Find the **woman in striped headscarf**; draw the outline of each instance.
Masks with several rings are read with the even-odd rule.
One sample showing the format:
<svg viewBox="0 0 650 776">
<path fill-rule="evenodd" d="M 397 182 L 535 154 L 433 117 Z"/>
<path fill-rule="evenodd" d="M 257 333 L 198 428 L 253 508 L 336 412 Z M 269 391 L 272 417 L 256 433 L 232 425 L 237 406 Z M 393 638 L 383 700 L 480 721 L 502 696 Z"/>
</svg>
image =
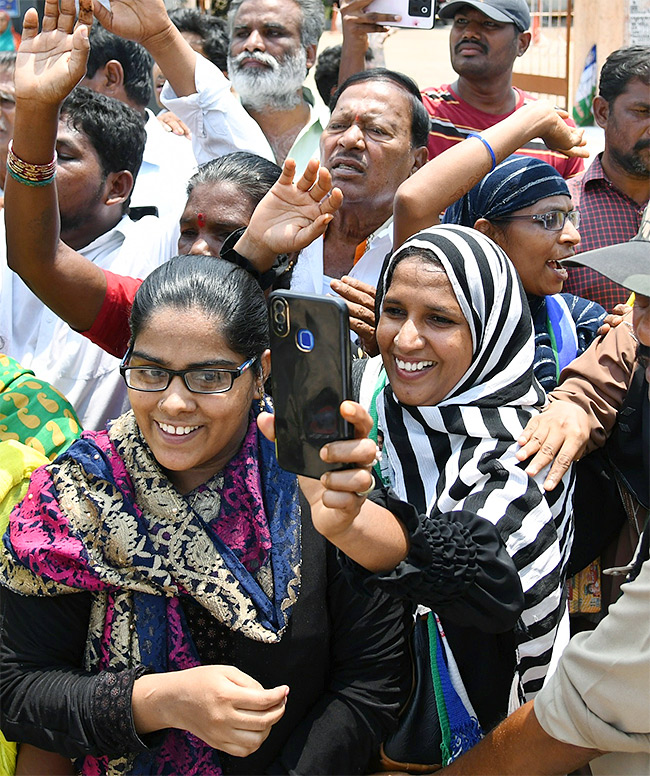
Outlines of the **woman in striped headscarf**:
<svg viewBox="0 0 650 776">
<path fill-rule="evenodd" d="M 447 225 L 427 229 L 408 240 L 388 261 L 378 289 L 378 340 L 381 356 L 367 361 L 361 384 L 361 403 L 373 409 L 383 441 L 382 477 L 389 490 L 372 496 L 401 521 L 407 538 L 401 561 L 388 567 L 377 555 L 387 513 L 379 513 L 370 528 L 353 519 L 342 532 L 340 525 L 327 536 L 347 554 L 343 565 L 370 589 L 378 588 L 437 612 L 469 698 L 468 712 L 486 731 L 507 714 L 517 696 L 531 698 L 541 687 L 550 664 L 558 629 L 567 609 L 563 586 L 572 533 L 570 504 L 571 476 L 550 495 L 542 490 L 543 477 L 528 477 L 515 456 L 521 431 L 544 403 L 545 395 L 533 373 L 534 333 L 526 297 L 513 265 L 495 243 L 474 229 Z M 345 460 L 345 448 L 353 442 L 329 444 L 327 460 Z M 325 487 L 335 491 L 339 474 L 328 474 Z M 383 366 L 389 382 L 383 386 L 376 378 Z"/>
<path fill-rule="evenodd" d="M 395 249 L 407 238 L 421 229 L 439 223 L 439 213 L 445 211 L 443 221 L 475 228 L 492 238 L 504 250 L 515 266 L 526 292 L 535 328 L 535 374 L 547 393 L 557 386 L 561 369 L 584 351 L 594 339 L 606 316 L 606 311 L 594 302 L 561 292 L 569 274 L 560 262 L 573 256 L 579 241 L 579 212 L 574 208 L 566 182 L 554 168 L 541 160 L 521 154 L 508 155 L 539 135 L 552 147 L 566 149 L 567 154 L 580 153 L 577 130 L 568 127 L 551 104 L 545 101 L 536 101 L 516 112 L 503 121 L 441 154 L 415 173 L 400 186 L 395 201 Z"/>
</svg>

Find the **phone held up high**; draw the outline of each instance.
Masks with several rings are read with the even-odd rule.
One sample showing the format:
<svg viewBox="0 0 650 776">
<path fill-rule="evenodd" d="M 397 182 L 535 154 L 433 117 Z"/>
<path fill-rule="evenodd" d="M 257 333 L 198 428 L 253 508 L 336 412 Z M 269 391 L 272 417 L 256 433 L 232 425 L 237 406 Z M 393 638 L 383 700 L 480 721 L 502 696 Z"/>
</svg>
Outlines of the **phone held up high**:
<svg viewBox="0 0 650 776">
<path fill-rule="evenodd" d="M 422 29 L 433 29 L 435 22 L 435 10 L 436 4 L 435 0 L 372 0 L 365 9 L 366 12 L 384 13 L 401 16 L 401 20 L 392 22 L 381 22 L 386 26 Z"/>
<path fill-rule="evenodd" d="M 345 302 L 339 298 L 318 296 L 287 291 L 278 291 L 271 294 L 269 300 L 271 339 L 271 374 L 272 394 L 275 413 L 276 447 L 278 461 L 281 467 L 297 474 L 318 478 L 326 471 L 343 467 L 322 462 L 319 451 L 325 443 L 337 440 L 354 438 L 354 429 L 340 416 L 340 403 L 351 396 L 349 316 Z"/>
</svg>

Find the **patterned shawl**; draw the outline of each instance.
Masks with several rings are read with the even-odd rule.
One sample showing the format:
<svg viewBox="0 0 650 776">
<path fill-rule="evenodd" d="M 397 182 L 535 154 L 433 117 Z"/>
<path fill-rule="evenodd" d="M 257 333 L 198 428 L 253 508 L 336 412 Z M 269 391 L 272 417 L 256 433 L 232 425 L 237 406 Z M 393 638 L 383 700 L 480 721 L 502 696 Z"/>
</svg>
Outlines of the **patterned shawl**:
<svg viewBox="0 0 650 776">
<path fill-rule="evenodd" d="M 26 498 L 13 512 L 0 557 L 0 582 L 20 594 L 51 596 L 82 591 L 94 592 L 84 666 L 87 671 L 119 671 L 142 664 L 158 672 L 184 669 L 200 664 L 179 604 L 179 594 L 189 595 L 221 623 L 255 641 L 278 643 L 286 627 L 300 588 L 300 518 L 297 479 L 278 467 L 272 444 L 257 433 L 257 465 L 247 469 L 261 476 L 264 505 L 273 550 L 271 554 L 272 590 L 270 598 L 224 542 L 170 484 L 143 439 L 131 411 L 114 421 L 105 432 L 87 432 L 53 463 L 34 473 Z M 152 761 L 149 755 L 127 756 L 115 759 L 87 757 L 77 765 L 86 774 L 159 773 L 220 774 L 217 752 L 189 733 L 172 729 Z M 227 484 L 238 474 L 226 468 L 223 473 Z"/>
<path fill-rule="evenodd" d="M 377 397 L 378 422 L 384 436 L 384 455 L 389 480 L 400 498 L 414 505 L 421 514 L 435 515 L 465 509 L 484 517 L 496 526 L 518 570 L 525 596 L 525 607 L 516 629 L 519 674 L 526 694 L 531 698 L 541 687 L 549 663 L 558 625 L 566 607 L 563 586 L 573 530 L 571 516 L 572 473 L 553 492 L 545 494 L 541 485 L 545 472 L 531 479 L 515 457 L 518 436 L 544 400 L 544 394 L 533 375 L 534 338 L 530 313 L 515 269 L 500 248 L 481 233 L 467 227 L 446 225 L 428 229 L 414 236 L 399 249 L 414 246 L 432 250 L 444 266 L 460 306 L 470 326 L 474 355 L 467 373 L 437 406 L 402 406 L 388 385 Z M 389 263 L 379 295 L 383 300 L 390 271 Z"/>
</svg>

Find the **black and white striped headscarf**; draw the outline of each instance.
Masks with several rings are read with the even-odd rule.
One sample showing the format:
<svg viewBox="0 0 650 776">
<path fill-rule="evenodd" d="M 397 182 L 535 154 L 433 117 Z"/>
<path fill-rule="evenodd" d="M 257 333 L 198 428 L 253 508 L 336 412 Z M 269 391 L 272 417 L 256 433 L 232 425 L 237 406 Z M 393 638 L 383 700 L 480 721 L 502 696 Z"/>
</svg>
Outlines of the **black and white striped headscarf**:
<svg viewBox="0 0 650 776">
<path fill-rule="evenodd" d="M 471 332 L 474 352 L 468 372 L 437 406 L 416 407 L 400 404 L 388 385 L 377 401 L 378 421 L 384 436 L 384 453 L 390 481 L 400 498 L 414 505 L 421 514 L 434 515 L 465 509 L 475 513 L 495 524 L 518 570 L 525 595 L 525 607 L 516 629 L 519 673 L 527 698 L 540 689 L 548 668 L 557 628 L 567 606 L 563 592 L 566 565 L 572 537 L 571 505 L 572 475 L 547 495 L 542 487 L 545 471 L 534 479 L 525 474 L 515 455 L 521 430 L 544 402 L 544 394 L 533 375 L 534 335 L 530 312 L 516 271 L 502 250 L 481 232 L 461 226 L 446 225 L 424 230 L 406 242 L 388 262 L 379 291 L 380 303 L 392 278 L 395 257 L 406 247 L 431 249 L 445 269 Z"/>
</svg>

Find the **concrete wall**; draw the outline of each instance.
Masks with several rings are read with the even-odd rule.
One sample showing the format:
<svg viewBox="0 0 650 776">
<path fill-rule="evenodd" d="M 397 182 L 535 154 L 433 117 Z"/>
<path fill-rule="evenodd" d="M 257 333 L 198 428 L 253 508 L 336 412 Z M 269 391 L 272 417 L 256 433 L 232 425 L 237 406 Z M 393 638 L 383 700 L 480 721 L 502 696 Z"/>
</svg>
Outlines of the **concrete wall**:
<svg viewBox="0 0 650 776">
<path fill-rule="evenodd" d="M 598 70 L 612 51 L 627 45 L 638 44 L 648 45 L 650 41 L 650 0 L 573 0 L 573 8 L 572 51 L 570 93 L 572 103 L 588 51 L 596 43 Z"/>
</svg>

